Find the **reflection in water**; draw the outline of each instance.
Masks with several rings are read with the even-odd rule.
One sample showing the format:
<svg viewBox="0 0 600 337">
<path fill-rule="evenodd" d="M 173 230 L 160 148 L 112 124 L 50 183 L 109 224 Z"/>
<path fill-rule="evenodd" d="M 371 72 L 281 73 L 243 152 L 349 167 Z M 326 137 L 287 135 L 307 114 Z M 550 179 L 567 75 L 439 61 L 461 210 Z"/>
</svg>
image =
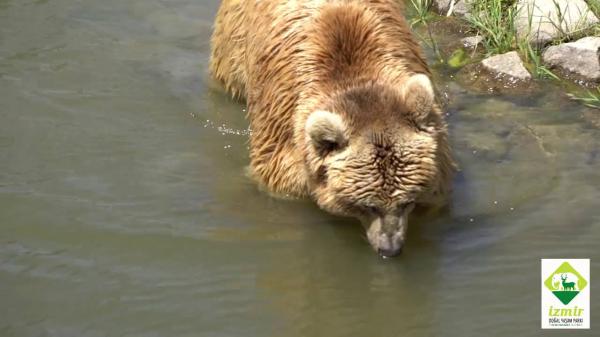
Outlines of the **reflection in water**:
<svg viewBox="0 0 600 337">
<path fill-rule="evenodd" d="M 474 94 L 456 84 L 449 73 L 439 72 L 439 89 L 447 99 L 452 141 L 460 164 L 451 206 L 436 213 L 421 212 L 410 219 L 408 246 L 401 258 L 382 260 L 369 249 L 363 230 L 354 220 L 332 217 L 317 209 L 310 201 L 278 200 L 259 190 L 243 173 L 248 161 L 248 130 L 243 103 L 231 101 L 206 73 L 211 25 L 218 1 L 55 1 L 0 1 L 0 255 L 0 336 L 398 336 L 539 336 L 539 258 L 591 257 L 593 270 L 599 257 L 595 242 L 600 235 L 599 184 L 600 133 L 595 113 L 563 98 L 554 86 L 542 84 L 541 92 L 525 96 L 497 96 Z M 593 313 L 600 309 L 592 300 Z"/>
</svg>

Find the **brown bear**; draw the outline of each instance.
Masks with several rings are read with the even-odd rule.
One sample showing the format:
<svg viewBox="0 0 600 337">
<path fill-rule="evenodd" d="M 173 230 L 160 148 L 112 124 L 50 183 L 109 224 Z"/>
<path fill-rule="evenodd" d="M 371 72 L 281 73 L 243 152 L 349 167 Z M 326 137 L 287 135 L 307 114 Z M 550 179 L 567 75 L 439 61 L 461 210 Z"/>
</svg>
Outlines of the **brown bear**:
<svg viewBox="0 0 600 337">
<path fill-rule="evenodd" d="M 293 197 L 312 197 L 322 209 L 337 215 L 358 217 L 366 226 L 368 239 L 373 248 L 385 257 L 399 254 L 404 243 L 408 216 L 415 204 L 442 204 L 446 198 L 454 166 L 450 152 L 444 115 L 436 101 L 426 60 L 403 15 L 403 5 L 396 0 L 263 0 L 259 1 L 225 0 L 219 9 L 212 38 L 211 73 L 235 96 L 246 100 L 252 134 L 250 140 L 250 175 L 263 187 L 272 193 Z"/>
</svg>

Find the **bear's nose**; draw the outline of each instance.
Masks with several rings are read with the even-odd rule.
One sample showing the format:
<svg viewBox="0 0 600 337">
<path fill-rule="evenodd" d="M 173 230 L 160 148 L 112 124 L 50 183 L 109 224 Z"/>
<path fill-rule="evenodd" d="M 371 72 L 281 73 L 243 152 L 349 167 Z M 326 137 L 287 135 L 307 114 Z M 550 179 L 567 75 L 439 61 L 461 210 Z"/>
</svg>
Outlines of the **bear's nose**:
<svg viewBox="0 0 600 337">
<path fill-rule="evenodd" d="M 399 247 L 395 249 L 392 248 L 388 249 L 381 249 L 383 248 L 378 249 L 378 253 L 383 257 L 391 257 L 399 255 L 402 251 L 402 247 Z"/>
<path fill-rule="evenodd" d="M 402 245 L 402 241 L 398 240 L 397 239 L 396 235 L 384 233 L 379 235 L 378 240 L 377 250 L 380 255 L 384 257 L 390 257 L 395 256 L 401 253 L 403 244 Z"/>
</svg>

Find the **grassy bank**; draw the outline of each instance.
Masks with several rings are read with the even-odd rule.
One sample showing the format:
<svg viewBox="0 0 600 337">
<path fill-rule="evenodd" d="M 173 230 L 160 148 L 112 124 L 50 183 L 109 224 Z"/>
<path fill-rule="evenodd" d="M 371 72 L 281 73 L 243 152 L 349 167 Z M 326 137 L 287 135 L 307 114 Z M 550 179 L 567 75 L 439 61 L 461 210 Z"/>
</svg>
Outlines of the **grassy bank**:
<svg viewBox="0 0 600 337">
<path fill-rule="evenodd" d="M 475 0 L 470 3 L 469 14 L 460 19 L 467 25 L 469 31 L 467 35 L 477 35 L 483 38 L 482 47 L 478 47 L 479 54 L 470 62 L 476 62 L 485 57 L 497 54 L 501 54 L 511 51 L 517 51 L 526 66 L 534 78 L 543 79 L 560 80 L 558 76 L 543 64 L 542 59 L 543 46 L 530 43 L 530 36 L 519 36 L 517 28 L 517 20 L 520 15 L 516 0 Z M 462 51 L 447 52 L 448 55 L 442 55 L 428 26 L 432 20 L 444 20 L 443 15 L 437 15 L 432 12 L 433 0 L 409 0 L 407 1 L 413 12 L 411 23 L 413 26 L 422 25 L 426 26 L 428 34 L 423 40 L 433 48 L 440 61 L 445 63 L 452 67 L 456 67 L 452 56 L 458 54 L 463 55 Z M 600 25 L 591 28 L 576 30 L 567 35 L 563 30 L 562 14 L 558 9 L 558 22 L 553 23 L 560 36 L 549 44 L 556 44 L 564 42 L 568 39 L 576 39 L 591 35 L 600 36 Z M 600 107 L 600 89 L 588 91 L 578 96 L 570 95 L 575 99 L 579 100 L 589 106 Z M 587 0 L 590 10 L 600 19 L 600 0 Z M 533 22 L 532 13 L 526 13 L 530 29 L 532 32 Z M 561 8 L 557 4 L 557 9 Z M 529 10 L 523 8 L 519 10 Z M 471 56 L 476 54 L 471 52 Z"/>
</svg>

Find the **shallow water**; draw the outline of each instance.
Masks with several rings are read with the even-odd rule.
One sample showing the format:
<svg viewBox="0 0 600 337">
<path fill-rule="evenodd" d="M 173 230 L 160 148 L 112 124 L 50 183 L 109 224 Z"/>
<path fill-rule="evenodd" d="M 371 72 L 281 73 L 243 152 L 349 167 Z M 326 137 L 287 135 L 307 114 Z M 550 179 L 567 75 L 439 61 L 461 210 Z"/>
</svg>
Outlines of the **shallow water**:
<svg viewBox="0 0 600 337">
<path fill-rule="evenodd" d="M 597 114 L 567 100 L 552 84 L 532 96 L 477 95 L 457 85 L 449 73 L 438 74 L 439 87 L 449 98 L 448 108 L 452 142 L 461 167 L 450 207 L 441 214 L 412 217 L 406 252 L 399 258 L 383 260 L 371 251 L 358 224 L 322 213 L 308 201 L 281 201 L 260 192 L 245 176 L 248 132 L 243 105 L 230 100 L 206 74 L 210 35 L 218 1 L 171 0 L 35 1 L 0 0 L 0 336 L 540 336 L 540 258 L 573 257 L 592 258 L 592 275 L 598 269 L 600 228 L 600 132 Z M 600 305 L 592 294 L 592 330 L 568 334 L 589 335 L 598 328 Z M 595 277 L 591 282 L 593 295 L 599 285 Z"/>
</svg>

